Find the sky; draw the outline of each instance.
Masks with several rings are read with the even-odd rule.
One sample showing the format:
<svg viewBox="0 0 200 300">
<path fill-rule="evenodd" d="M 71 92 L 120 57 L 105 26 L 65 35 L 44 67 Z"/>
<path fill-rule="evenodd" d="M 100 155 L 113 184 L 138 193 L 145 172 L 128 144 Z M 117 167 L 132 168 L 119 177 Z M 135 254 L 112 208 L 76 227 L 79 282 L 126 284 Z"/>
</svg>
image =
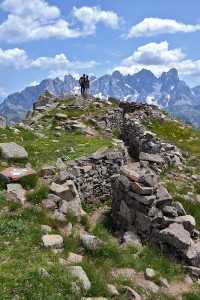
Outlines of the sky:
<svg viewBox="0 0 200 300">
<path fill-rule="evenodd" d="M 10 94 L 23 91 L 27 86 L 39 84 L 43 79 L 49 78 L 54 79 L 58 76 L 62 81 L 65 75 L 70 74 L 78 79 L 83 73 L 100 77 L 107 74 L 111 74 L 118 69 L 123 75 L 134 74 L 145 68 L 153 72 L 156 77 L 172 68 L 177 68 L 180 79 L 185 81 L 191 88 L 200 84 L 200 0 L 168 0 L 164 1 L 158 0 L 83 0 L 5 0 L 0 2 L 0 103 Z"/>
</svg>

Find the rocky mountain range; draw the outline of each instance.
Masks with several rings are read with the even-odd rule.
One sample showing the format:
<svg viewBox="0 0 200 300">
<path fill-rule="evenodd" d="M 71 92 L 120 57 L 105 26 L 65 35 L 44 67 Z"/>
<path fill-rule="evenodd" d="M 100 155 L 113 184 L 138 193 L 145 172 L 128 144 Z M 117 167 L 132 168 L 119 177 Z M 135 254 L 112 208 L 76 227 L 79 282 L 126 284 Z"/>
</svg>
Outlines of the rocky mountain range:
<svg viewBox="0 0 200 300">
<path fill-rule="evenodd" d="M 108 99 L 108 97 L 113 97 L 123 101 L 141 102 L 156 105 L 162 109 L 166 109 L 170 106 L 170 113 L 182 118 L 192 123 L 198 128 L 200 128 L 199 118 L 200 112 L 198 108 L 200 104 L 200 86 L 198 86 L 191 88 L 183 81 L 179 80 L 177 71 L 174 67 L 167 72 L 163 72 L 161 76 L 157 78 L 150 70 L 143 69 L 139 72 L 132 75 L 123 76 L 119 71 L 115 71 L 112 75 L 105 75 L 98 78 L 94 76 L 90 77 L 91 86 L 90 89 L 90 93 L 96 97 Z M 26 87 L 21 93 L 17 92 L 9 95 L 0 106 L 0 115 L 6 118 L 7 123 L 13 122 L 17 122 L 26 115 L 27 111 L 32 108 L 33 104 L 46 89 L 52 92 L 56 95 L 63 93 L 80 94 L 80 88 L 77 80 L 72 75 L 66 75 L 63 81 L 58 78 L 54 79 L 44 79 L 39 85 Z M 184 106 L 187 106 L 195 113 L 187 114 L 188 109 L 185 110 Z"/>
</svg>

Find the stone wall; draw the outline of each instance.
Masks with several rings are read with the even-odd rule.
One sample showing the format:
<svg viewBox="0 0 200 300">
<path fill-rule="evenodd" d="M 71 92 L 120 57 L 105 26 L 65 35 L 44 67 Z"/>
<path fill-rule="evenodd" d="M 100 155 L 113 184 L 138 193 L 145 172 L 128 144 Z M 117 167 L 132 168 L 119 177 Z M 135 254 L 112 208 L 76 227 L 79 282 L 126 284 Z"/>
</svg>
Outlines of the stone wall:
<svg viewBox="0 0 200 300">
<path fill-rule="evenodd" d="M 187 270 L 193 274 L 196 272 L 200 275 L 200 241 L 192 239 L 199 233 L 195 228 L 195 220 L 192 216 L 187 215 L 181 203 L 175 201 L 168 192 L 157 180 L 157 175 L 172 163 L 176 164 L 181 168 L 185 160 L 181 152 L 174 144 L 165 142 L 161 139 L 151 132 L 146 130 L 141 121 L 156 115 L 154 106 L 149 106 L 145 104 L 137 104 L 123 103 L 119 106 L 123 108 L 123 119 L 122 134 L 124 143 L 128 147 L 130 156 L 137 162 L 126 164 L 120 168 L 120 173 L 116 174 L 111 177 L 111 185 L 113 190 L 112 217 L 116 230 L 125 232 L 129 231 L 133 232 L 141 239 L 143 243 L 152 242 L 158 246 L 162 252 L 170 253 L 174 256 L 188 265 Z M 161 112 L 157 111 L 157 117 Z"/>
<path fill-rule="evenodd" d="M 107 147 L 102 147 L 94 153 L 88 157 L 82 157 L 67 163 L 72 166 L 66 170 L 59 172 L 57 176 L 53 179 L 55 183 L 62 184 L 66 181 L 70 179 L 74 181 L 78 195 L 82 201 L 93 203 L 96 203 L 108 200 L 112 197 L 112 191 L 111 187 L 110 178 L 113 174 L 118 174 L 120 171 L 120 167 L 128 163 L 129 157 L 126 147 L 121 147 L 117 149 L 110 149 Z"/>
<path fill-rule="evenodd" d="M 158 173 L 169 166 L 169 164 L 173 163 L 177 164 L 184 159 L 181 153 L 178 149 L 173 143 L 165 143 L 162 139 L 158 138 L 155 134 L 149 131 L 145 130 L 145 127 L 137 120 L 133 114 L 125 114 L 124 119 L 122 135 L 125 145 L 129 147 L 129 153 L 132 158 L 136 160 L 148 160 L 151 168 L 155 170 Z"/>
<path fill-rule="evenodd" d="M 187 215 L 181 203 L 174 201 L 168 192 L 162 185 L 157 183 L 157 177 L 154 171 L 145 164 L 143 160 L 139 162 L 131 163 L 122 167 L 119 175 L 112 175 L 111 181 L 113 192 L 112 213 L 112 217 L 116 230 L 121 230 L 125 232 L 132 231 L 141 238 L 142 242 L 152 242 L 158 245 L 161 251 L 173 254 L 177 258 L 184 261 L 187 264 L 193 267 L 200 267 L 200 242 L 192 239 L 196 232 L 195 227 L 195 220 L 192 216 Z"/>
</svg>

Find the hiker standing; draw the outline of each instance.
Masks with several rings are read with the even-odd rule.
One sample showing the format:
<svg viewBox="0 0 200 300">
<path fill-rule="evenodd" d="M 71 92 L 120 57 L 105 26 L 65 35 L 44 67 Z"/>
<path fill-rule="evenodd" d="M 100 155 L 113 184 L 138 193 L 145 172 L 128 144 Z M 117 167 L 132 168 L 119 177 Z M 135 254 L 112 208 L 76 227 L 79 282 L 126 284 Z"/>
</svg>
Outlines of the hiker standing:
<svg viewBox="0 0 200 300">
<path fill-rule="evenodd" d="M 88 79 L 88 75 L 86 76 L 85 85 L 85 89 L 87 94 L 89 94 L 90 82 L 89 77 Z"/>
<path fill-rule="evenodd" d="M 84 73 L 83 76 L 80 77 L 79 82 L 79 83 L 81 87 L 81 94 L 84 93 L 85 93 L 85 84 L 86 78 Z"/>
</svg>

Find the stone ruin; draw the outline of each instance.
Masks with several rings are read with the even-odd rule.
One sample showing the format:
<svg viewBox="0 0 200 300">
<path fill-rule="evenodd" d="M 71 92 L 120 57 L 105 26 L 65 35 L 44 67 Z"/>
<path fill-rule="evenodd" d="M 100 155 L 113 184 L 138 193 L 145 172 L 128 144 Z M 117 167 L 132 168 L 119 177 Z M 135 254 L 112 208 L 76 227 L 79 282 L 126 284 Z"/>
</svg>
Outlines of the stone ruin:
<svg viewBox="0 0 200 300">
<path fill-rule="evenodd" d="M 66 170 L 60 171 L 55 177 L 53 181 L 54 182 L 59 184 L 63 184 L 66 180 L 73 180 L 77 193 L 81 199 L 86 202 L 95 203 L 104 202 L 112 197 L 112 191 L 110 181 L 110 177 L 114 174 L 118 174 L 120 171 L 120 167 L 127 164 L 129 160 L 128 150 L 124 146 L 117 149 L 110 149 L 107 147 L 102 147 L 88 157 L 82 157 L 67 163 L 72 166 Z"/>
<path fill-rule="evenodd" d="M 109 149 L 103 148 L 88 157 L 83 157 L 71 162 L 73 166 L 66 171 L 61 171 L 53 181 L 61 184 L 66 180 L 65 177 L 74 181 L 79 198 L 87 202 L 96 203 L 113 197 L 112 208 L 112 217 L 116 230 L 120 230 L 124 232 L 130 231 L 135 233 L 140 238 L 143 243 L 151 242 L 157 245 L 161 251 L 172 255 L 186 264 L 188 270 L 192 275 L 199 276 L 200 272 L 200 241 L 193 238 L 198 236 L 198 232 L 195 228 L 195 220 L 192 216 L 187 215 L 181 203 L 174 201 L 166 189 L 158 181 L 158 176 L 162 170 L 166 168 L 172 163 L 180 166 L 185 163 L 185 158 L 181 152 L 171 143 L 167 143 L 163 141 L 150 131 L 146 131 L 140 122 L 153 114 L 153 106 L 135 104 L 141 108 L 130 113 L 124 114 L 123 123 L 120 118 L 114 117 L 114 111 L 107 114 L 108 120 L 103 120 L 113 128 L 119 127 L 122 131 L 123 139 L 127 147 L 132 158 L 135 162 L 131 162 L 126 147 L 122 147 L 117 149 Z M 125 106 L 129 107 L 128 102 Z"/>
<path fill-rule="evenodd" d="M 59 172 L 55 177 L 50 188 L 50 199 L 52 199 L 52 207 L 58 204 L 58 214 L 65 214 L 71 206 L 81 211 L 81 200 L 91 203 L 103 202 L 112 197 L 112 217 L 116 230 L 121 230 L 124 232 L 131 231 L 138 235 L 143 243 L 152 242 L 159 246 L 160 250 L 171 254 L 178 259 L 183 260 L 191 274 L 196 276 L 200 276 L 200 241 L 192 239 L 199 234 L 195 228 L 195 219 L 191 216 L 187 215 L 182 205 L 178 202 L 174 201 L 167 191 L 158 181 L 157 176 L 172 163 L 180 166 L 185 163 L 184 153 L 180 152 L 172 143 L 167 143 L 163 141 L 151 132 L 146 130 L 141 124 L 141 120 L 146 120 L 152 117 L 156 117 L 164 119 L 172 118 L 171 121 L 176 121 L 172 117 L 166 116 L 156 107 L 152 105 L 121 102 L 118 109 L 109 109 L 103 118 L 96 120 L 100 127 L 108 131 L 112 131 L 116 129 L 121 129 L 123 140 L 126 146 L 115 149 L 102 148 L 88 157 L 83 157 L 67 163 L 70 167 Z M 181 126 L 187 122 L 182 121 Z M 66 199 L 62 198 L 64 192 Z M 130 156 L 133 162 L 130 163 Z"/>
<path fill-rule="evenodd" d="M 147 166 L 149 162 L 140 160 L 139 162 L 131 163 L 121 167 L 120 174 L 111 176 L 111 183 L 113 192 L 112 213 L 112 219 L 117 230 L 122 230 L 123 232 L 132 231 L 141 238 L 143 243 L 152 242 L 159 246 L 161 252 L 170 253 L 175 257 L 183 261 L 190 266 L 192 272 L 194 267 L 200 268 L 200 242 L 192 239 L 197 233 L 195 229 L 195 220 L 192 216 L 187 215 L 181 203 L 175 201 L 163 186 L 157 182 L 157 177 L 154 171 Z"/>
</svg>

